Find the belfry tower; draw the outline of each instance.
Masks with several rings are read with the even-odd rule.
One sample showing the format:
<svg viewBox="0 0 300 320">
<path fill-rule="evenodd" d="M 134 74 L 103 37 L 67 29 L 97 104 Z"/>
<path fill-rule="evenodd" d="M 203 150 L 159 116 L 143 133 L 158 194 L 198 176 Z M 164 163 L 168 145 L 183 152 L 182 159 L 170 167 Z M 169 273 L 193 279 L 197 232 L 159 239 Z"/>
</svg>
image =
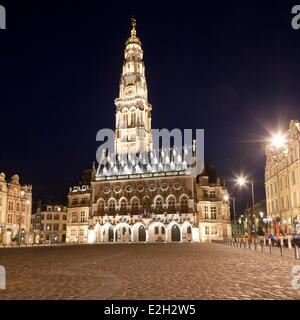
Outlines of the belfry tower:
<svg viewBox="0 0 300 320">
<path fill-rule="evenodd" d="M 131 35 L 126 42 L 124 56 L 124 60 L 120 82 L 120 86 L 119 97 L 115 100 L 116 110 L 115 150 L 115 154 L 122 156 L 132 154 L 145 153 L 151 151 L 153 147 L 151 125 L 151 113 L 152 107 L 148 100 L 148 94 L 145 73 L 145 66 L 143 60 L 143 53 L 141 41 L 137 36 L 136 25 L 136 20 L 132 17 L 132 26 Z"/>
</svg>

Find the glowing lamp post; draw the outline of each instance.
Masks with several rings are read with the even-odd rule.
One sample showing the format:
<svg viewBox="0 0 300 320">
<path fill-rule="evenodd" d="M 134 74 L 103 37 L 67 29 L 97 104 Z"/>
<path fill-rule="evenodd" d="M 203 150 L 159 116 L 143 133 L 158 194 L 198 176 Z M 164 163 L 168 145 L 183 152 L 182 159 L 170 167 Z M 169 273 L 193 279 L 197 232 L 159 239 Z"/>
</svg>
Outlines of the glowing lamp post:
<svg viewBox="0 0 300 320">
<path fill-rule="evenodd" d="M 251 221 L 252 225 L 252 231 L 255 237 L 256 235 L 255 218 L 254 198 L 254 183 L 252 179 L 251 181 L 251 186 L 252 204 L 252 217 L 250 221 Z M 243 176 L 239 176 L 236 181 L 238 186 L 241 187 L 245 187 L 248 182 L 248 180 Z"/>
<path fill-rule="evenodd" d="M 274 148 L 279 149 L 284 148 L 286 145 L 286 137 L 285 135 L 281 133 L 276 133 L 278 134 L 274 134 L 271 139 L 271 144 Z"/>
<path fill-rule="evenodd" d="M 20 193 L 21 197 L 21 205 L 19 213 L 19 217 L 18 236 L 19 247 L 21 245 L 21 241 L 25 240 L 23 239 L 21 234 L 22 222 L 22 204 L 25 203 L 28 205 L 30 204 L 29 200 L 24 200 L 23 198 L 25 194 L 26 193 L 22 190 Z"/>
<path fill-rule="evenodd" d="M 235 230 L 235 236 L 237 233 L 236 217 L 235 203 L 235 199 L 236 198 L 232 197 L 233 209 L 234 222 Z M 229 202 L 230 200 L 230 199 L 229 195 L 225 195 L 223 198 L 223 199 L 225 202 Z"/>
</svg>

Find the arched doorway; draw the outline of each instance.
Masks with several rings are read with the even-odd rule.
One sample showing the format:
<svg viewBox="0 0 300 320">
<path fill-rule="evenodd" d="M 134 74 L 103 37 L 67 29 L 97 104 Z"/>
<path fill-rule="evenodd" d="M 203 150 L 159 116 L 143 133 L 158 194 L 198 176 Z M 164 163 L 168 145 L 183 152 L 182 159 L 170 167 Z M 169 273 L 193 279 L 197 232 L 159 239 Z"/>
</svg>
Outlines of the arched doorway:
<svg viewBox="0 0 300 320">
<path fill-rule="evenodd" d="M 111 224 L 107 223 L 103 226 L 102 239 L 102 241 L 105 242 L 114 242 L 114 230 Z"/>
<path fill-rule="evenodd" d="M 115 242 L 123 242 L 128 243 L 126 242 L 131 242 L 131 237 L 132 231 L 130 225 L 126 223 L 121 223 L 117 225 L 115 229 Z"/>
<path fill-rule="evenodd" d="M 139 222 L 132 226 L 132 241 L 135 242 L 143 242 L 147 241 L 147 234 L 145 225 Z"/>
<path fill-rule="evenodd" d="M 182 242 L 191 242 L 193 241 L 192 232 L 192 225 L 187 221 L 185 222 L 184 222 L 181 228 L 182 230 Z"/>
<path fill-rule="evenodd" d="M 99 223 L 97 223 L 94 228 L 94 242 L 99 243 L 101 242 L 101 227 Z M 91 236 L 90 238 L 91 238 L 90 242 L 91 241 L 93 240 Z"/>
<path fill-rule="evenodd" d="M 141 242 L 145 242 L 146 240 L 146 231 L 144 226 L 142 225 L 141 225 L 138 230 L 138 241 Z"/>
<path fill-rule="evenodd" d="M 164 225 L 160 222 L 154 222 L 150 224 L 148 228 L 149 236 L 149 242 L 162 242 L 166 241 L 166 230 Z"/>
<path fill-rule="evenodd" d="M 180 242 L 181 240 L 181 234 L 179 226 L 176 224 L 175 223 L 172 227 L 171 232 L 171 241 Z"/>
<path fill-rule="evenodd" d="M 108 231 L 108 240 L 109 242 L 113 242 L 114 240 L 114 233 L 113 228 L 111 225 Z"/>
</svg>

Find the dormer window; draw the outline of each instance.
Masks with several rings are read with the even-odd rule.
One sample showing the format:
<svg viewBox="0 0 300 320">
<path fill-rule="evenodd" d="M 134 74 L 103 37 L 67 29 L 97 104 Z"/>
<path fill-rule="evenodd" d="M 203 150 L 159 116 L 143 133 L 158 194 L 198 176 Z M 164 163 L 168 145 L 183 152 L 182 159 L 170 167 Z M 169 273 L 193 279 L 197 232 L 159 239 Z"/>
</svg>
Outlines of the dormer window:
<svg viewBox="0 0 300 320">
<path fill-rule="evenodd" d="M 215 190 L 211 190 L 213 191 L 210 191 L 210 198 L 214 199 L 216 197 L 216 193 Z"/>
</svg>

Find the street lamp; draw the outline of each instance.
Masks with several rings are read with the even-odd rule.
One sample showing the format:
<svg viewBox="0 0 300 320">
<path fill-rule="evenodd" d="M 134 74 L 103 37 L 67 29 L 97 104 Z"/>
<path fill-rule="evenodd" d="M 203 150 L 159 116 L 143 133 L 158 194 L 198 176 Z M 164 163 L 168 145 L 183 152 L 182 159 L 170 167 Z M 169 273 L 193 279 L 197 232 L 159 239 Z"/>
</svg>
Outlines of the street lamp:
<svg viewBox="0 0 300 320">
<path fill-rule="evenodd" d="M 29 200 L 25 200 L 25 202 L 23 198 L 25 194 L 26 193 L 22 190 L 20 193 L 21 197 L 21 205 L 19 209 L 20 209 L 19 213 L 19 217 L 18 234 L 18 243 L 20 247 L 22 239 L 21 233 L 22 223 L 22 204 L 24 203 L 28 205 L 30 204 L 30 201 Z"/>
<path fill-rule="evenodd" d="M 232 197 L 233 208 L 234 222 L 235 230 L 235 234 L 237 233 L 236 218 L 236 212 L 235 203 L 235 199 L 236 198 Z M 225 202 L 229 202 L 230 200 L 230 199 L 229 195 L 225 195 L 223 198 L 223 199 Z"/>
<path fill-rule="evenodd" d="M 255 201 L 254 194 L 254 183 L 252 178 L 251 182 L 251 186 L 252 204 L 252 219 L 251 217 L 252 225 L 252 230 L 255 236 L 256 236 L 255 219 L 255 209 L 254 205 Z M 243 176 L 239 176 L 236 180 L 238 186 L 243 187 L 248 183 L 248 182 L 247 178 Z"/>
<path fill-rule="evenodd" d="M 224 199 L 225 202 L 228 202 L 229 200 L 229 196 L 227 195 L 225 195 L 223 199 Z"/>
<path fill-rule="evenodd" d="M 260 214 L 260 216 L 262 220 L 264 216 L 264 212 L 260 211 L 259 216 Z"/>
<path fill-rule="evenodd" d="M 236 181 L 239 186 L 241 187 L 245 186 L 245 185 L 247 181 L 245 177 L 243 176 L 239 176 L 241 177 L 238 177 Z"/>
<path fill-rule="evenodd" d="M 21 244 L 21 232 L 22 216 L 22 199 L 23 201 L 22 197 L 23 197 L 25 193 L 23 190 L 20 192 L 21 198 L 21 205 L 19 209 L 20 210 L 19 213 L 19 223 L 18 238 L 18 243 L 20 247 Z"/>
<path fill-rule="evenodd" d="M 258 230 L 259 236 L 264 236 L 265 234 L 265 230 L 266 232 L 265 228 L 267 219 L 264 217 L 265 215 L 263 211 L 260 211 L 259 213 L 260 219 L 257 221 L 259 222 L 258 226 Z"/>
<path fill-rule="evenodd" d="M 274 134 L 271 139 L 271 145 L 277 149 L 281 149 L 281 148 L 285 147 L 287 140 L 285 135 L 279 132 L 279 133 Z"/>
</svg>

